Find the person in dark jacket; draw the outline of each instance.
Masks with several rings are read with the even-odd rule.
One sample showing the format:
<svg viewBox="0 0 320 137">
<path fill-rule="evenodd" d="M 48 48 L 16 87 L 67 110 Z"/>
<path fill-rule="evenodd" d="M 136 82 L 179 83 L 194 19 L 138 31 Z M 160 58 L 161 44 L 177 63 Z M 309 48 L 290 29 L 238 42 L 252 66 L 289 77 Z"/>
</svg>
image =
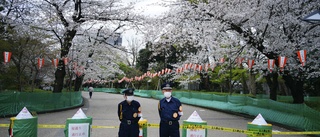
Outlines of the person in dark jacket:
<svg viewBox="0 0 320 137">
<path fill-rule="evenodd" d="M 139 102 L 135 100 L 134 99 L 134 89 L 130 88 L 123 91 L 124 97 L 125 100 L 123 101 L 118 104 L 118 115 L 120 122 L 119 132 L 118 133 L 118 137 L 139 137 L 139 126 L 138 122 L 139 120 L 142 116 L 141 110 L 141 106 Z"/>
<path fill-rule="evenodd" d="M 160 127 L 159 129 L 160 137 L 180 137 L 179 122 L 180 117 L 183 115 L 182 106 L 181 101 L 180 103 L 179 99 L 173 97 L 172 94 L 172 87 L 170 83 L 165 83 L 161 86 L 162 90 L 162 94 L 163 93 L 165 97 L 159 101 L 158 105 L 158 109 L 160 118 Z"/>
</svg>

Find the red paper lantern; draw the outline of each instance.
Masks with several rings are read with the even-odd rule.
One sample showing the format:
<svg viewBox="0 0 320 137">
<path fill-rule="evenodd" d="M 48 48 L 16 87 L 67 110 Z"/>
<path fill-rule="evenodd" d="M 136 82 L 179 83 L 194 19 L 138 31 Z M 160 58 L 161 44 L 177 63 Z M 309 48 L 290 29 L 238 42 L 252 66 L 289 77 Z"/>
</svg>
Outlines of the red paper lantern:
<svg viewBox="0 0 320 137">
<path fill-rule="evenodd" d="M 12 53 L 10 52 L 3 52 L 4 58 L 4 63 L 6 63 L 10 62 L 11 57 Z"/>
<path fill-rule="evenodd" d="M 300 61 L 303 67 L 304 65 L 305 67 L 306 61 L 306 50 L 299 50 L 301 51 L 297 51 L 298 56 Z"/>
<path fill-rule="evenodd" d="M 42 58 L 38 58 L 38 68 L 41 69 L 44 65 L 44 59 Z"/>
</svg>

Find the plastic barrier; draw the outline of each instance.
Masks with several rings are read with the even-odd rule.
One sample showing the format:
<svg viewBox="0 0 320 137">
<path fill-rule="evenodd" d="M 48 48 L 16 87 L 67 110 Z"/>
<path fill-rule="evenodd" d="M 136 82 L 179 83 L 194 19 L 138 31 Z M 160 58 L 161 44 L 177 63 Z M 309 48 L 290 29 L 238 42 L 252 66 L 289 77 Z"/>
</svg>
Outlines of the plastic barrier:
<svg viewBox="0 0 320 137">
<path fill-rule="evenodd" d="M 139 120 L 138 125 L 139 123 L 139 128 L 140 132 L 139 133 L 139 137 L 147 137 L 147 120 L 145 119 L 141 119 L 143 120 Z"/>
<path fill-rule="evenodd" d="M 93 117 L 86 117 L 88 118 L 79 119 L 75 119 L 69 118 L 67 119 L 65 129 L 64 128 L 65 137 L 90 137 L 91 132 L 92 118 Z"/>
<path fill-rule="evenodd" d="M 38 129 L 37 125 L 38 121 L 38 117 L 36 117 L 25 119 L 16 119 L 15 117 L 11 117 L 13 118 L 10 118 L 9 133 L 9 137 L 37 137 L 37 129 Z"/>
<path fill-rule="evenodd" d="M 201 127 L 204 125 L 207 125 L 207 122 L 206 121 L 200 122 L 191 122 L 184 120 L 183 123 L 182 137 L 207 137 L 207 129 L 200 128 Z M 199 125 L 199 128 L 197 128 L 198 127 Z"/>
<path fill-rule="evenodd" d="M 247 137 L 272 137 L 272 125 L 270 124 L 265 125 L 261 125 L 251 124 L 251 122 L 248 122 L 247 126 L 247 130 L 250 132 L 252 132 L 251 134 L 247 134 Z"/>
<path fill-rule="evenodd" d="M 182 137 L 207 137 L 207 128 L 202 128 L 207 125 L 207 122 L 202 120 L 199 114 L 195 111 L 189 116 L 189 118 L 188 119 L 183 121 L 183 128 Z"/>
</svg>

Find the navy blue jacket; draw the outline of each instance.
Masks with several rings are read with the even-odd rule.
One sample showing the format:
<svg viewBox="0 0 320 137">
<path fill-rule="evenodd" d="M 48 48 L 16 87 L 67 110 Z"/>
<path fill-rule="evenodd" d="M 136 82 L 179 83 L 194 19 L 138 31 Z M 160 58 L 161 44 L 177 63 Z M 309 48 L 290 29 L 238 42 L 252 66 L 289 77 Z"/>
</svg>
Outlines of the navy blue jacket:
<svg viewBox="0 0 320 137">
<path fill-rule="evenodd" d="M 141 107 L 139 102 L 134 100 L 130 102 L 130 104 L 125 100 L 121 102 L 118 105 L 118 116 L 120 121 L 125 120 L 132 120 L 136 122 L 138 122 L 141 116 L 140 117 L 141 112 L 141 108 L 139 107 Z"/>
<path fill-rule="evenodd" d="M 179 112 L 183 113 L 182 112 L 182 105 L 180 101 L 177 98 L 171 97 L 171 99 L 168 103 L 165 97 L 159 101 L 158 107 L 159 115 L 161 119 L 161 121 L 177 121 L 179 120 L 181 116 Z"/>
</svg>

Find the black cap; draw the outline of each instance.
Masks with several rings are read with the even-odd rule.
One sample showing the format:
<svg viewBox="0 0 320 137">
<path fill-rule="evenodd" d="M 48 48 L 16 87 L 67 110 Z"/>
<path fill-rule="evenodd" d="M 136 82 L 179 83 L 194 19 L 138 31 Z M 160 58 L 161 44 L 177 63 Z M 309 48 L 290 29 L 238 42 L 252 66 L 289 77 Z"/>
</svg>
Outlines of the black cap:
<svg viewBox="0 0 320 137">
<path fill-rule="evenodd" d="M 134 94 L 134 90 L 136 89 L 130 88 L 127 89 L 121 92 L 124 94 L 128 96 L 133 95 Z"/>
<path fill-rule="evenodd" d="M 161 85 L 161 89 L 164 89 L 162 90 L 167 89 L 172 89 L 171 83 L 165 83 Z"/>
</svg>

